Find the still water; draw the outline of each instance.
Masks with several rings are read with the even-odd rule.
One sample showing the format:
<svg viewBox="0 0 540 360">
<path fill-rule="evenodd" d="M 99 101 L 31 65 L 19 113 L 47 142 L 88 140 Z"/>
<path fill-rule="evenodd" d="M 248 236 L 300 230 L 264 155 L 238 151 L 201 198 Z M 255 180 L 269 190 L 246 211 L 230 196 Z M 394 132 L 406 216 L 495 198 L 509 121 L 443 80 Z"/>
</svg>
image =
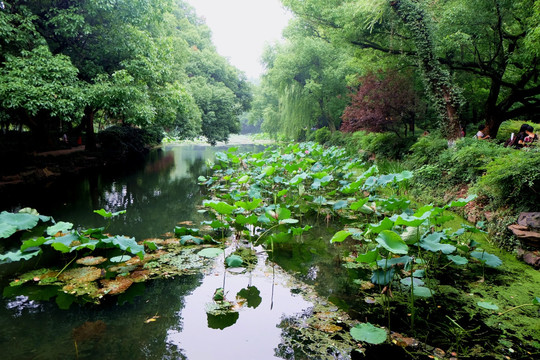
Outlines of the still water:
<svg viewBox="0 0 540 360">
<path fill-rule="evenodd" d="M 265 253 L 261 251 L 256 268 L 251 272 L 234 273 L 224 269 L 222 259 L 209 267 L 201 274 L 139 284 L 122 301 L 121 307 L 116 302 L 84 306 L 74 305 L 68 310 L 60 310 L 54 302 L 34 301 L 23 295 L 12 298 L 2 298 L 0 305 L 0 359 L 9 359 L 266 359 L 283 358 L 288 350 L 279 346 L 283 335 L 279 325 L 284 318 L 301 314 L 313 305 L 297 294 L 287 273 L 267 261 Z M 179 222 L 190 220 L 196 224 L 204 218 L 196 211 L 202 200 L 201 188 L 197 185 L 197 176 L 206 175 L 206 159 L 213 159 L 215 152 L 226 148 L 191 145 L 168 145 L 151 153 L 144 165 L 136 169 L 88 175 L 85 179 L 68 181 L 42 189 L 31 189 L 14 196 L 12 202 L 1 204 L 1 210 L 15 211 L 23 207 L 35 207 L 41 214 L 53 216 L 57 221 L 67 221 L 83 228 L 105 226 L 104 220 L 92 210 L 103 208 L 108 211 L 127 210 L 126 214 L 114 219 L 109 228 L 110 233 L 134 237 L 138 240 L 159 236 L 174 229 Z M 235 318 L 217 322 L 205 313 L 206 304 L 212 301 L 213 292 L 224 284 L 227 300 L 233 300 L 238 292 L 244 290 L 254 294 L 255 301 L 239 307 Z M 283 263 L 289 262 L 294 271 L 307 281 L 315 281 L 325 264 L 313 265 L 312 261 L 319 250 L 309 248 L 307 254 L 298 254 L 301 261 L 293 264 L 289 259 L 290 253 L 284 254 Z M 5 286 L 12 273 L 18 270 L 11 265 L 0 266 L 0 285 Z M 261 151 L 261 146 L 241 146 L 240 151 Z M 319 253 L 327 255 L 326 248 Z"/>
</svg>

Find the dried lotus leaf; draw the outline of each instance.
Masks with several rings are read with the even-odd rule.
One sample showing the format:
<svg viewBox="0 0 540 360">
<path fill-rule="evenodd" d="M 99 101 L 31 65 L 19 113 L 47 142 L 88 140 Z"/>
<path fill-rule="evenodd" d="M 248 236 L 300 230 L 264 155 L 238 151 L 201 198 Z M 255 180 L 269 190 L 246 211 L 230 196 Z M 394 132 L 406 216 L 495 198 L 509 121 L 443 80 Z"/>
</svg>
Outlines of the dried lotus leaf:
<svg viewBox="0 0 540 360">
<path fill-rule="evenodd" d="M 87 266 L 89 267 L 74 268 L 66 271 L 59 275 L 58 278 L 59 280 L 67 282 L 89 282 L 94 281 L 102 277 L 104 270 L 91 266 Z"/>
<path fill-rule="evenodd" d="M 75 262 L 78 264 L 88 266 L 92 266 L 100 264 L 106 261 L 108 259 L 101 256 L 93 257 L 95 256 L 88 256 L 79 259 Z"/>
<path fill-rule="evenodd" d="M 119 294 L 124 292 L 131 286 L 134 281 L 130 278 L 120 276 L 112 280 L 104 279 L 100 280 L 100 282 L 103 287 L 100 291 L 104 294 L 114 295 Z"/>
</svg>

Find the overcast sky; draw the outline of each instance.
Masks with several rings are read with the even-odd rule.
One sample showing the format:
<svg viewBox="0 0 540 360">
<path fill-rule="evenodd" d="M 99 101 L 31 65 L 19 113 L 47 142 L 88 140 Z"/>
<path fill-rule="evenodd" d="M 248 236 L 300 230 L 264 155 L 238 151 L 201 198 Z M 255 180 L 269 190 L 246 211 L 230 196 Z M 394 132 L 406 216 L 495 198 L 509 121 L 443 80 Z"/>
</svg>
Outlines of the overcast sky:
<svg viewBox="0 0 540 360">
<path fill-rule="evenodd" d="M 212 33 L 212 39 L 219 54 L 228 58 L 233 65 L 246 73 L 248 79 L 257 79 L 263 71 L 260 60 L 265 43 L 270 43 L 280 39 L 283 30 L 291 17 L 282 6 L 280 0 L 185 0 L 195 8 L 198 16 L 204 18 Z"/>
</svg>

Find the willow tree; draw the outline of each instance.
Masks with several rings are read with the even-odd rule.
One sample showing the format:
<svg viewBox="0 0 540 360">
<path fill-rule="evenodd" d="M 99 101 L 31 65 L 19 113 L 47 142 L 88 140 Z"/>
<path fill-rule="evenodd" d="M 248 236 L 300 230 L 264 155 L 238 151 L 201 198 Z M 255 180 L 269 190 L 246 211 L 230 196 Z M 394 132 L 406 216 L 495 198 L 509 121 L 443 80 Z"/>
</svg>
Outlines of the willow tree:
<svg viewBox="0 0 540 360">
<path fill-rule="evenodd" d="M 341 114 L 346 104 L 347 85 L 346 77 L 352 73 L 350 62 L 350 56 L 322 39 L 304 35 L 312 30 L 301 22 L 290 25 L 284 34 L 288 41 L 284 44 L 274 47 L 274 55 L 264 57 L 273 59 L 265 64 L 268 70 L 263 79 L 263 86 L 275 88 L 279 107 L 279 130 L 290 137 L 296 137 L 305 129 L 316 127 L 327 127 L 333 132 L 339 127 Z"/>
</svg>

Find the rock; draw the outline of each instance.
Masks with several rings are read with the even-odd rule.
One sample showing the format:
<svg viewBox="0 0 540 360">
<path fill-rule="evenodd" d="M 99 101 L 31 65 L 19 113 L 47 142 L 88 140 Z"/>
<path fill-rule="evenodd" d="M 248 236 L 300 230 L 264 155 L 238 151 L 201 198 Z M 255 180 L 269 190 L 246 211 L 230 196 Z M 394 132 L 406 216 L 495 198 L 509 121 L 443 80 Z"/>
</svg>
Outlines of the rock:
<svg viewBox="0 0 540 360">
<path fill-rule="evenodd" d="M 540 212 L 521 212 L 518 219 L 518 224 L 527 227 L 540 230 Z"/>
<path fill-rule="evenodd" d="M 508 229 L 512 231 L 513 234 L 521 240 L 528 245 L 533 247 L 540 248 L 540 232 L 532 231 L 531 232 L 527 226 L 516 224 L 508 225 Z"/>
</svg>

